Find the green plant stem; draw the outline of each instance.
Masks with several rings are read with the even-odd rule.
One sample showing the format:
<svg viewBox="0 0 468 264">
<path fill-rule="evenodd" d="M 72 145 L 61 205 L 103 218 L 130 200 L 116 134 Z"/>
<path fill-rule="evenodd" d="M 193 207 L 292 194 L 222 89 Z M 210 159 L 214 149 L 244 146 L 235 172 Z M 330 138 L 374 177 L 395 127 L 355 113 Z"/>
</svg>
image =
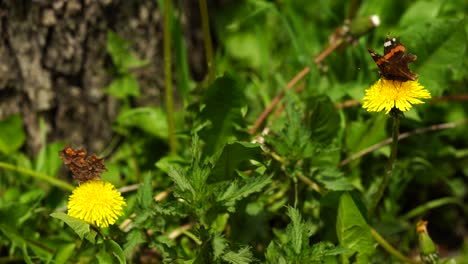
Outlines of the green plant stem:
<svg viewBox="0 0 468 264">
<path fill-rule="evenodd" d="M 213 57 L 213 51 L 212 42 L 209 24 L 209 17 L 207 5 L 207 1 L 205 0 L 199 0 L 199 5 L 202 22 L 203 39 L 204 39 L 205 50 L 208 72 L 208 81 L 210 84 L 214 81 L 215 77 L 215 69 Z"/>
<path fill-rule="evenodd" d="M 403 220 L 408 220 L 418 215 L 422 214 L 426 211 L 448 204 L 456 204 L 461 206 L 465 212 L 466 214 L 467 210 L 464 206 L 463 202 L 456 198 L 452 197 L 443 197 L 445 198 L 436 199 L 428 202 L 413 209 L 404 215 L 402 217 Z"/>
<path fill-rule="evenodd" d="M 45 181 L 53 185 L 61 188 L 68 191 L 72 191 L 74 188 L 72 185 L 60 180 L 48 175 L 31 170 L 20 167 L 17 166 L 12 164 L 1 162 L 0 163 L 0 168 L 4 168 L 3 169 L 15 171 L 25 175 L 30 176 L 37 179 Z"/>
<path fill-rule="evenodd" d="M 394 169 L 397 156 L 398 139 L 399 135 L 400 113 L 395 108 L 391 110 L 390 114 L 392 118 L 393 123 L 392 128 L 392 136 L 391 151 L 389 159 L 387 164 L 385 168 L 385 171 L 383 179 L 376 193 L 375 198 L 371 201 L 371 205 L 369 211 L 371 215 L 376 208 L 384 193 L 388 185 L 390 179 L 393 174 Z"/>
<path fill-rule="evenodd" d="M 171 8 L 171 0 L 165 0 L 164 3 L 164 59 L 165 69 L 166 103 L 167 112 L 168 132 L 170 152 L 174 154 L 176 153 L 177 145 L 176 135 L 175 131 L 174 112 L 173 92 L 172 85 L 172 75 L 171 48 L 171 14 L 170 16 Z"/>
<path fill-rule="evenodd" d="M 380 246 L 381 246 L 390 254 L 400 260 L 406 263 L 417 264 L 421 263 L 419 262 L 408 258 L 401 253 L 390 245 L 375 229 L 371 228 L 370 229 L 371 233 L 373 237 L 377 242 Z"/>
</svg>

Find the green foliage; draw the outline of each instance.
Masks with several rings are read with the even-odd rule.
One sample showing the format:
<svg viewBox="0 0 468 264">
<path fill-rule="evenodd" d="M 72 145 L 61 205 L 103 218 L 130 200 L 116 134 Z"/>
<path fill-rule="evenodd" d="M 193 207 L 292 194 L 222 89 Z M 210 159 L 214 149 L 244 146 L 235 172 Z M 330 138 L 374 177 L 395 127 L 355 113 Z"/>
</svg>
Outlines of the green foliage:
<svg viewBox="0 0 468 264">
<path fill-rule="evenodd" d="M 369 263 L 369 257 L 375 252 L 375 242 L 372 236 L 368 225 L 358 208 L 351 197 L 347 192 L 341 195 L 338 211 L 337 222 L 336 226 L 338 239 L 341 246 L 353 250 L 352 254 L 357 254 L 356 259 L 356 263 Z M 348 258 L 351 254 L 343 255 Z"/>
<path fill-rule="evenodd" d="M 128 41 L 120 37 L 112 31 L 108 31 L 107 38 L 107 43 L 106 47 L 107 51 L 111 57 L 114 64 L 117 77 L 106 89 L 107 93 L 119 99 L 126 99 L 132 96 L 136 97 L 140 95 L 140 88 L 137 79 L 130 72 L 131 69 L 141 67 L 147 64 L 147 62 L 140 60 L 131 54 Z"/>
<path fill-rule="evenodd" d="M 26 136 L 22 128 L 22 120 L 21 116 L 17 114 L 18 115 L 13 115 L 5 119 L 0 121 L 0 152 L 6 155 L 18 150 L 24 143 Z"/>
<path fill-rule="evenodd" d="M 280 1 L 247 0 L 223 2 L 210 8 L 210 25 L 215 41 L 215 66 L 218 77 L 213 83 L 193 81 L 204 76 L 190 76 L 199 70 L 205 54 L 198 44 L 199 29 L 191 25 L 188 39 L 186 14 L 177 5 L 167 15 L 171 16 L 174 60 L 174 80 L 177 96 L 175 117 L 178 148 L 177 153 L 169 153 L 167 114 L 164 106 L 154 102 L 145 106 L 138 104 L 145 98 L 137 78 L 138 69 L 152 62 L 137 59 L 131 52 L 131 39 L 124 39 L 109 30 L 106 49 L 112 64 L 108 69 L 113 78 L 105 92 L 118 99 L 121 107 L 110 129 L 116 134 L 98 157 L 105 157 L 108 170 L 102 178 L 122 188 L 127 204 L 123 215 L 112 227 L 100 229 L 65 214 L 70 187 L 59 174 L 62 162 L 57 154 L 68 142 L 48 142 L 48 129 L 41 118 L 38 124 L 41 146 L 37 154 L 25 149 L 26 133 L 23 129 L 23 122 L 31 122 L 26 116 L 14 115 L 0 120 L 0 260 L 33 263 L 309 263 L 316 264 L 361 263 L 415 263 L 404 256 L 418 251 L 415 223 L 420 219 L 429 219 L 429 231 L 435 244 L 451 249 L 461 264 L 468 256 L 467 243 L 459 233 L 466 224 L 466 181 L 468 166 L 466 85 L 468 79 L 466 1 L 389 1 Z M 388 115 L 367 112 L 354 103 L 362 101 L 366 89 L 378 79 L 377 67 L 367 51 L 370 47 L 382 54 L 383 39 L 388 35 L 396 37 L 418 58 L 410 67 L 436 100 L 417 105 L 402 117 L 397 159 L 391 168 L 393 172 L 383 196 L 374 211 L 366 207 L 371 204 L 386 172 L 390 149 L 384 140 L 390 137 L 392 125 Z M 318 64 L 313 62 L 339 37 L 347 18 L 357 34 L 347 37 L 339 47 L 330 51 Z M 291 89 L 286 89 L 291 80 L 305 68 L 308 73 Z M 369 28 L 369 15 L 379 15 L 381 25 Z M 157 0 L 157 5 L 162 11 L 163 0 Z M 262 121 L 257 131 L 253 129 L 257 121 Z"/>
</svg>

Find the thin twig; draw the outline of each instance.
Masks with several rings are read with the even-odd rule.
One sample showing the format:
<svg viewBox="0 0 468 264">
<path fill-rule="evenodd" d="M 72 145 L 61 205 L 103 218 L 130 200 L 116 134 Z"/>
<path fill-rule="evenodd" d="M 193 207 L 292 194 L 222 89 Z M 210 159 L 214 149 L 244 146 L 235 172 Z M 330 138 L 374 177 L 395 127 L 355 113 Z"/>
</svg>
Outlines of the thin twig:
<svg viewBox="0 0 468 264">
<path fill-rule="evenodd" d="M 191 222 L 177 228 L 169 233 L 168 238 L 173 240 L 177 238 L 179 236 L 185 231 L 189 230 L 190 229 L 194 226 L 195 223 Z"/>
<path fill-rule="evenodd" d="M 468 123 L 468 119 L 465 119 L 454 122 L 451 122 L 432 125 L 428 127 L 420 128 L 407 132 L 399 134 L 398 141 L 414 135 L 425 133 L 430 131 L 434 131 L 453 128 Z M 390 137 L 384 140 L 367 148 L 363 150 L 358 152 L 350 157 L 344 160 L 340 164 L 340 166 L 344 166 L 351 162 L 384 146 L 390 144 L 392 140 Z"/>
<path fill-rule="evenodd" d="M 122 187 L 117 190 L 121 193 L 124 193 L 133 191 L 138 190 L 138 188 L 143 184 L 137 183 L 139 184 L 134 184 Z"/>
<path fill-rule="evenodd" d="M 258 129 L 267 117 L 272 111 L 284 96 L 285 95 L 285 91 L 287 91 L 291 89 L 303 78 L 310 72 L 310 67 L 306 67 L 298 73 L 287 85 L 285 90 L 281 91 L 272 101 L 262 113 L 256 121 L 253 127 L 249 132 L 251 135 L 255 134 Z"/>
</svg>

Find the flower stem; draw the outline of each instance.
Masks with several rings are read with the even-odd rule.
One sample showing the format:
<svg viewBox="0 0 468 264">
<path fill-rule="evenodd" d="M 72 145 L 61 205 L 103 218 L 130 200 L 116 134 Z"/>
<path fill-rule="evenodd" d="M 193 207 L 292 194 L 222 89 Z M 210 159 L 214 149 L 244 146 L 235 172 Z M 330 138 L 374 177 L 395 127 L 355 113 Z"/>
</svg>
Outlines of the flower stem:
<svg viewBox="0 0 468 264">
<path fill-rule="evenodd" d="M 410 259 L 406 257 L 397 250 L 390 245 L 375 229 L 371 228 L 370 229 L 371 233 L 374 239 L 376 240 L 378 244 L 384 248 L 387 252 L 395 257 L 400 260 L 406 263 L 416 264 L 420 263 L 420 262 Z"/>
<path fill-rule="evenodd" d="M 15 171 L 25 175 L 30 176 L 37 179 L 45 181 L 53 185 L 68 191 L 72 191 L 74 188 L 73 186 L 65 182 L 48 175 L 31 170 L 25 168 L 19 167 L 15 165 L 2 162 L 0 162 L 0 168 L 2 168 L 8 170 Z"/>
<path fill-rule="evenodd" d="M 164 58 L 165 70 L 166 104 L 167 112 L 168 132 L 170 152 L 174 154 L 176 153 L 177 144 L 175 131 L 174 112 L 173 92 L 172 85 L 172 67 L 171 56 L 171 0 L 165 0 L 164 3 Z"/>
<path fill-rule="evenodd" d="M 390 179 L 393 174 L 394 169 L 397 156 L 397 152 L 399 132 L 400 118 L 400 114 L 399 109 L 393 108 L 390 113 L 393 121 L 392 130 L 392 136 L 391 151 L 389 159 L 387 164 L 385 168 L 385 173 L 382 182 L 379 187 L 376 193 L 369 209 L 370 215 L 374 212 L 386 189 L 388 185 Z"/>
<path fill-rule="evenodd" d="M 213 56 L 212 40 L 211 37 L 209 25 L 209 17 L 207 5 L 207 1 L 205 0 L 199 0 L 199 4 L 201 17 L 202 21 L 202 26 L 203 36 L 205 48 L 206 58 L 208 70 L 208 81 L 210 85 L 214 80 L 215 78 L 215 70 Z"/>
</svg>

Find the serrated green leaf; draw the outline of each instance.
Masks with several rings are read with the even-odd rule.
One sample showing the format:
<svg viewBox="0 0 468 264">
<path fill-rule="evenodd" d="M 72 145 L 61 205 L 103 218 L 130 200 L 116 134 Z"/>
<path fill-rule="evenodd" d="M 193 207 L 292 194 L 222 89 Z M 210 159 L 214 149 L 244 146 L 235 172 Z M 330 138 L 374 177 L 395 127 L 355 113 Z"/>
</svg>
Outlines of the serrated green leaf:
<svg viewBox="0 0 468 264">
<path fill-rule="evenodd" d="M 143 209 L 148 209 L 153 203 L 153 195 L 151 181 L 152 176 L 149 172 L 148 174 L 144 175 L 142 184 L 138 189 L 138 200 L 139 204 L 142 208 Z"/>
<path fill-rule="evenodd" d="M 241 107 L 245 105 L 244 94 L 240 85 L 233 77 L 225 76 L 215 80 L 215 81 L 207 90 L 202 100 L 205 107 L 202 110 L 200 114 L 201 123 L 208 121 L 210 122 L 210 126 L 200 131 L 200 138 L 206 143 L 204 147 L 204 154 L 208 156 L 212 155 L 232 138 L 238 128 L 242 123 Z"/>
<path fill-rule="evenodd" d="M 228 242 L 222 234 L 216 232 L 213 236 L 211 243 L 212 244 L 214 259 L 217 260 L 224 252 L 228 244 Z"/>
<path fill-rule="evenodd" d="M 268 246 L 265 255 L 266 263 L 277 264 L 286 264 L 289 262 L 287 262 L 282 250 L 278 247 L 274 241 L 271 241 Z"/>
<path fill-rule="evenodd" d="M 192 197 L 195 197 L 196 194 L 191 182 L 186 176 L 185 173 L 186 173 L 182 168 L 174 166 L 172 166 L 169 170 L 168 175 L 174 182 L 176 186 L 179 190 L 183 192 L 188 191 L 192 194 Z"/>
<path fill-rule="evenodd" d="M 130 231 L 127 236 L 127 241 L 124 246 L 124 253 L 126 256 L 130 256 L 130 255 L 135 248 L 139 245 L 146 242 L 146 240 L 144 234 L 139 230 L 135 229 L 131 231 Z"/>
<path fill-rule="evenodd" d="M 261 191 L 263 188 L 271 182 L 271 177 L 265 176 L 258 176 L 256 177 L 252 177 L 242 181 L 242 184 L 239 188 L 239 182 L 237 181 L 231 182 L 228 187 L 225 191 L 217 195 L 217 201 L 221 202 L 225 206 L 230 207 L 234 206 L 237 201 L 253 193 Z"/>
<path fill-rule="evenodd" d="M 85 222 L 84 221 L 70 216 L 64 213 L 58 212 L 56 212 L 49 215 L 53 217 L 63 221 L 75 231 L 81 239 L 85 238 L 86 239 L 92 243 L 96 243 L 96 237 L 97 233 L 96 231 L 91 229 L 89 224 Z"/>
<path fill-rule="evenodd" d="M 337 135 L 340 128 L 340 117 L 337 111 L 335 106 L 332 102 L 328 96 L 316 96 L 308 99 L 307 104 L 307 108 L 306 119 L 310 128 L 311 132 L 311 139 L 315 142 L 319 142 L 322 144 L 329 144 Z"/>
<path fill-rule="evenodd" d="M 147 107 L 141 107 L 139 108 L 135 108 L 123 110 L 118 116 L 116 120 L 117 125 L 124 129 L 133 128 L 137 128 L 144 132 L 159 138 L 163 139 L 167 139 L 167 119 L 165 114 L 161 108 Z"/>
<path fill-rule="evenodd" d="M 241 164 L 251 160 L 255 160 L 260 161 L 262 157 L 263 152 L 259 144 L 254 144 L 246 142 L 236 142 L 229 144 L 225 145 L 222 152 L 220 156 L 217 160 L 215 165 L 208 180 L 211 183 L 220 181 L 225 180 L 231 180 L 236 174 L 236 169 L 240 170 L 244 170 L 248 168 L 239 168 Z"/>
<path fill-rule="evenodd" d="M 246 264 L 251 263 L 254 259 L 249 247 L 245 247 L 243 248 L 242 248 L 237 252 L 230 251 L 223 255 L 222 259 L 227 262 L 229 263 L 236 264 Z"/>
<path fill-rule="evenodd" d="M 375 243 L 368 225 L 349 193 L 343 193 L 340 198 L 336 227 L 338 239 L 342 247 L 348 248 L 358 253 L 358 261 L 365 261 L 367 257 L 373 254 L 375 250 Z"/>
<path fill-rule="evenodd" d="M 17 150 L 24 144 L 26 137 L 23 128 L 22 119 L 19 114 L 15 114 L 3 120 L 0 120 L 0 150 L 3 154 L 8 155 Z"/>
<path fill-rule="evenodd" d="M 140 95 L 139 85 L 137 79 L 133 76 L 129 74 L 125 74 L 121 76 L 120 76 L 113 81 L 111 83 L 105 90 L 107 93 L 119 99 L 124 99 L 132 96 L 137 97 Z"/>
<path fill-rule="evenodd" d="M 126 259 L 123 251 L 119 244 L 114 241 L 115 240 L 108 239 L 104 241 L 104 242 L 106 246 L 106 250 L 114 256 L 118 261 L 118 263 L 123 264 L 127 263 L 126 262 Z"/>
<path fill-rule="evenodd" d="M 304 225 L 303 227 L 302 219 L 301 215 L 297 209 L 290 207 L 288 207 L 288 215 L 291 220 L 291 222 L 289 226 L 288 224 L 287 233 L 291 244 L 293 249 L 298 256 L 301 252 L 302 248 L 302 244 L 304 240 L 304 236 L 302 235 L 307 235 L 307 234 L 306 230 L 303 230 Z"/>
</svg>

